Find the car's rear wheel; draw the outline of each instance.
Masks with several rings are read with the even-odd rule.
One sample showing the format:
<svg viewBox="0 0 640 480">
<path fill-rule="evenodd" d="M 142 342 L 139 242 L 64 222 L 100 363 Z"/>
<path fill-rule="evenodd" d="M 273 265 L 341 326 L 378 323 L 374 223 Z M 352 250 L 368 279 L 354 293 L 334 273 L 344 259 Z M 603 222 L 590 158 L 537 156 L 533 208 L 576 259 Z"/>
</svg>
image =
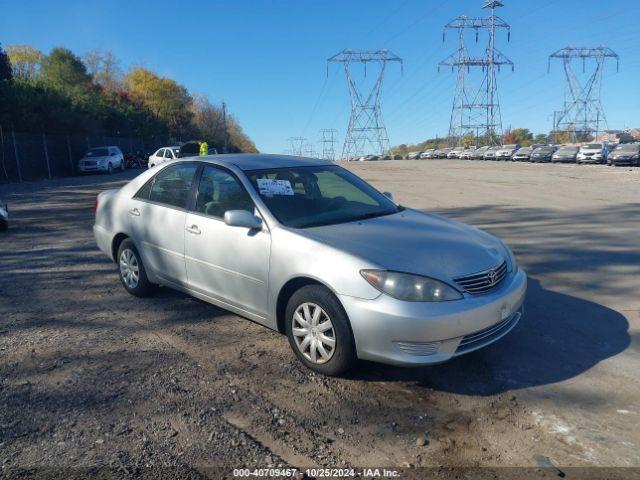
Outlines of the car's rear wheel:
<svg viewBox="0 0 640 480">
<path fill-rule="evenodd" d="M 286 332 L 292 349 L 303 364 L 312 370 L 326 375 L 335 376 L 343 374 L 353 366 L 356 360 L 354 341 L 349 325 L 347 316 L 339 301 L 331 291 L 321 285 L 309 285 L 303 287 L 293 294 L 288 303 L 286 310 Z"/>
<path fill-rule="evenodd" d="M 149 282 L 141 257 L 134 244 L 130 239 L 125 239 L 120 245 L 118 252 L 118 263 L 120 279 L 125 289 L 131 294 L 140 297 L 148 296 L 154 290 L 154 285 Z"/>
</svg>

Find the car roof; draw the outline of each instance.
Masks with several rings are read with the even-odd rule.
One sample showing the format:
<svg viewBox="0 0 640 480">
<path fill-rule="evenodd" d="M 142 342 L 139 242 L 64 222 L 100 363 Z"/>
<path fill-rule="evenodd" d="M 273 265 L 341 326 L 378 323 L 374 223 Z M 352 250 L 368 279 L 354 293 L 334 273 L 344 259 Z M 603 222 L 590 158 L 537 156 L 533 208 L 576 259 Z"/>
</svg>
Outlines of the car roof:
<svg viewBox="0 0 640 480">
<path fill-rule="evenodd" d="M 231 164 L 244 171 L 265 169 L 312 166 L 322 166 L 333 165 L 333 161 L 308 158 L 304 157 L 274 154 L 219 154 L 217 155 L 212 155 L 195 157 L 198 161 L 206 161 L 219 164 Z M 194 157 L 185 157 L 184 160 L 187 160 Z"/>
</svg>

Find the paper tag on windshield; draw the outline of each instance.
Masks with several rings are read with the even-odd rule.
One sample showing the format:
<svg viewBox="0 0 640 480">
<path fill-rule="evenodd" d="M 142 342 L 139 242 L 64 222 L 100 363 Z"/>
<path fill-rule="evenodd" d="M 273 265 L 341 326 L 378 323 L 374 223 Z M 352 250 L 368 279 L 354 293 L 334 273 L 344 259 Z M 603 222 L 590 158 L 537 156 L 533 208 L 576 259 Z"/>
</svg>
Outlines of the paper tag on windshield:
<svg viewBox="0 0 640 480">
<path fill-rule="evenodd" d="M 290 183 L 289 180 L 258 179 L 257 178 L 257 183 L 260 195 L 284 195 L 293 196 L 294 192 Z"/>
</svg>

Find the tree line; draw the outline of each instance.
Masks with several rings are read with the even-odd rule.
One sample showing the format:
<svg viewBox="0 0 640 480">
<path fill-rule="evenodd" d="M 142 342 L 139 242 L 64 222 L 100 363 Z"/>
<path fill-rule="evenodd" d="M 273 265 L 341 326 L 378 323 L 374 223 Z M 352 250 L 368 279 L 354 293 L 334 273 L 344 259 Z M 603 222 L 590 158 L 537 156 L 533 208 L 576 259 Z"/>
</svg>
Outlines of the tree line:
<svg viewBox="0 0 640 480">
<path fill-rule="evenodd" d="M 116 137 L 140 137 L 153 146 L 189 140 L 203 140 L 220 151 L 226 143 L 228 152 L 257 152 L 255 145 L 232 115 L 224 112 L 222 106 L 214 105 L 206 96 L 190 93 L 187 88 L 170 78 L 163 77 L 146 68 L 134 67 L 124 73 L 114 53 L 97 49 L 80 56 L 65 48 L 54 48 L 46 54 L 28 45 L 10 45 L 4 50 L 0 44 L 0 126 L 22 132 L 97 135 Z"/>
</svg>

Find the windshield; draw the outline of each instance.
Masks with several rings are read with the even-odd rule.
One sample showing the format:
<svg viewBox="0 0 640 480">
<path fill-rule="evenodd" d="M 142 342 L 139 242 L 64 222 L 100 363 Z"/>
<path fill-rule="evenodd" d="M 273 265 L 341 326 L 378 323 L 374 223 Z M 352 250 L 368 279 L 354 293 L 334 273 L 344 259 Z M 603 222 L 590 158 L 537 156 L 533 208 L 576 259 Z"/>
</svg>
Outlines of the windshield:
<svg viewBox="0 0 640 480">
<path fill-rule="evenodd" d="M 510 145 L 505 145 L 501 148 L 506 149 L 515 149 L 516 147 L 516 145 L 514 144 Z"/>
<path fill-rule="evenodd" d="M 540 147 L 536 149 L 534 153 L 544 153 L 551 152 L 553 151 L 553 147 Z"/>
<path fill-rule="evenodd" d="M 638 151 L 639 145 L 637 144 L 622 144 L 624 145 L 620 145 L 615 148 L 616 151 L 631 151 L 633 152 Z"/>
<path fill-rule="evenodd" d="M 104 148 L 94 148 L 96 149 L 92 149 L 87 152 L 86 157 L 103 157 L 108 156 L 108 149 Z"/>
<path fill-rule="evenodd" d="M 530 147 L 523 147 L 518 150 L 518 153 L 527 153 L 532 151 L 532 148 Z"/>
<path fill-rule="evenodd" d="M 402 210 L 386 197 L 354 174 L 338 166 L 323 166 L 319 167 L 297 167 L 250 171 L 245 173 L 263 201 L 279 222 L 288 227 L 303 228 L 349 222 L 396 213 Z"/>
<path fill-rule="evenodd" d="M 578 148 L 576 147 L 563 147 L 558 150 L 558 153 L 574 153 L 578 151 Z"/>
<path fill-rule="evenodd" d="M 602 144 L 596 144 L 598 143 L 594 144 L 587 144 L 582 146 L 581 149 L 582 150 L 601 150 L 602 148 Z"/>
</svg>

